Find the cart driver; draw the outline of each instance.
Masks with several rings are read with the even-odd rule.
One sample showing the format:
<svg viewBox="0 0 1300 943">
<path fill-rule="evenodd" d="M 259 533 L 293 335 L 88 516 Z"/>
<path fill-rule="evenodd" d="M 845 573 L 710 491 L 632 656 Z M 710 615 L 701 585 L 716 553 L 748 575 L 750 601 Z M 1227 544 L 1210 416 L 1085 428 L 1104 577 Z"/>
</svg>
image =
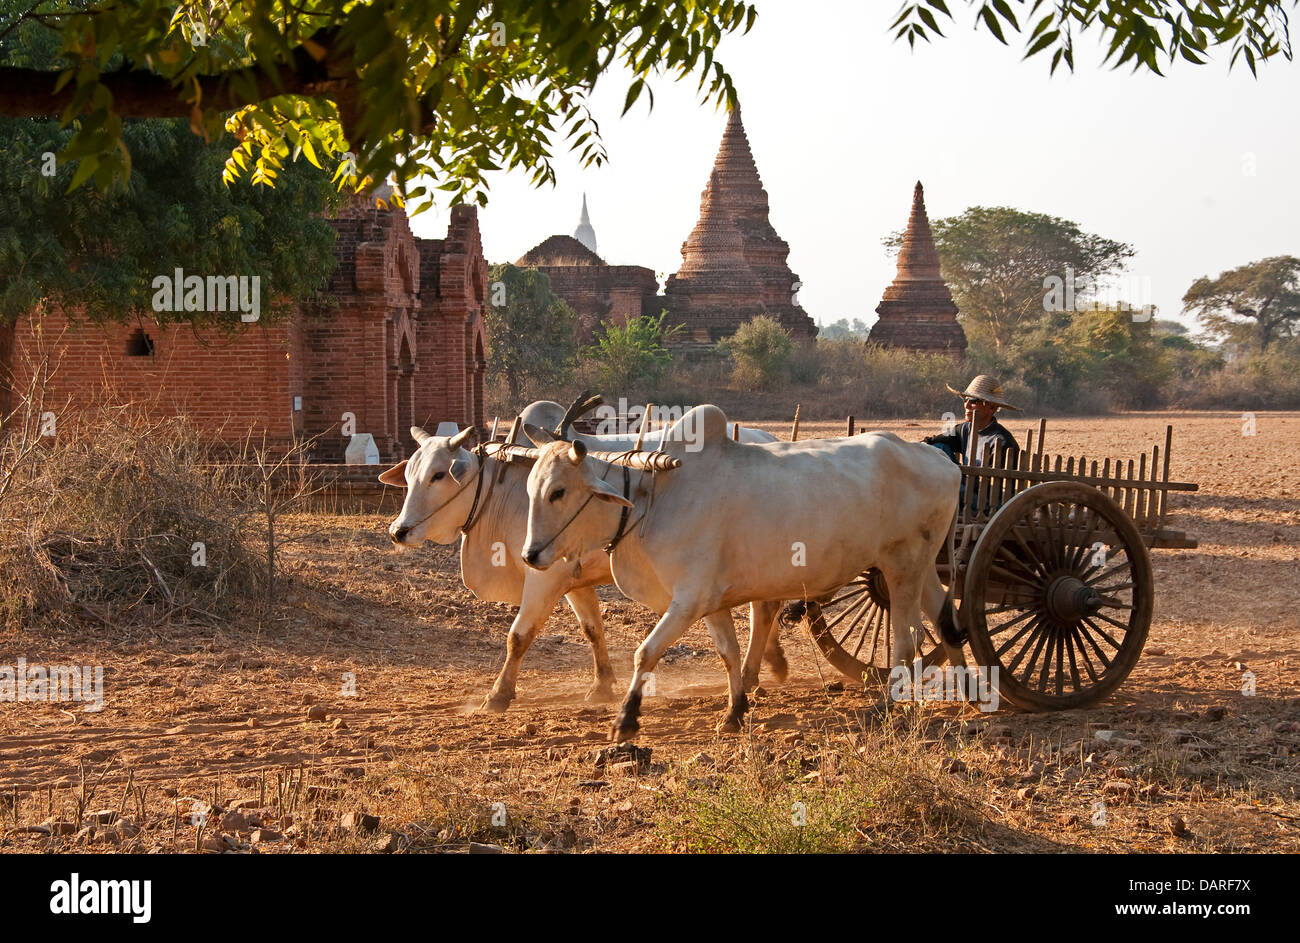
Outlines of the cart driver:
<svg viewBox="0 0 1300 943">
<path fill-rule="evenodd" d="M 962 398 L 964 405 L 965 422 L 956 426 L 951 433 L 925 437 L 923 441 L 941 449 L 957 463 L 970 462 L 970 439 L 972 427 L 979 431 L 973 464 L 980 465 L 990 461 L 994 448 L 1000 446 L 1006 449 L 1008 467 L 1014 467 L 1021 450 L 1014 436 L 995 417 L 999 407 L 1019 411 L 1019 407 L 1014 406 L 1002 399 L 1002 387 L 994 377 L 987 375 L 978 375 L 970 382 L 965 391 L 959 391 L 948 385 L 948 389 Z"/>
</svg>

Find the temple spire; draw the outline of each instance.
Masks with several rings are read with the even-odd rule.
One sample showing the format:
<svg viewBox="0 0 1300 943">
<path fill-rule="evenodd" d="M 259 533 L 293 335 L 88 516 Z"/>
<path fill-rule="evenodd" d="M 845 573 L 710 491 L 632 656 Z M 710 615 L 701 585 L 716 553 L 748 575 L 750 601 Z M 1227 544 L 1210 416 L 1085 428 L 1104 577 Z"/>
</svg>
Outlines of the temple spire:
<svg viewBox="0 0 1300 943">
<path fill-rule="evenodd" d="M 597 245 L 595 233 L 589 217 L 585 192 L 584 191 L 580 222 L 574 233 L 575 238 L 593 253 L 597 253 Z"/>
<path fill-rule="evenodd" d="M 957 319 L 958 309 L 941 274 L 940 261 L 927 215 L 922 184 L 918 180 L 914 189 L 911 213 L 899 252 L 896 278 L 886 289 L 876 310 L 879 318 L 870 331 L 869 340 L 878 344 L 928 352 L 942 352 L 959 359 L 964 356 L 967 340 Z"/>
<path fill-rule="evenodd" d="M 787 264 L 789 245 L 777 234 L 770 223 L 768 196 L 760 178 L 738 107 L 731 109 L 702 200 L 698 221 L 682 248 L 683 264 L 677 273 L 669 278 L 665 290 L 672 322 L 688 325 L 688 336 L 715 343 L 758 314 L 765 313 L 777 319 L 796 339 L 811 340 L 817 327 L 795 300 L 797 279 Z"/>
<path fill-rule="evenodd" d="M 925 205 L 922 182 L 917 181 L 914 189 L 912 209 L 899 253 L 897 268 L 897 281 L 942 281 L 939 259 Z"/>
</svg>

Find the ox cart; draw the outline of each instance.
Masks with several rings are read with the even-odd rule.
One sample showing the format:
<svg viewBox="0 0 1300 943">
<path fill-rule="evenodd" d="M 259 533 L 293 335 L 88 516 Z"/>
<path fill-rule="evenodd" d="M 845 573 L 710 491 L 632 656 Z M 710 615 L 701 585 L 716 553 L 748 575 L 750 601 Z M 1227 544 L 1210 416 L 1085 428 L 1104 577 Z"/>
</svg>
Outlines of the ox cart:
<svg viewBox="0 0 1300 943">
<path fill-rule="evenodd" d="M 961 463 L 962 485 L 952 560 L 946 548 L 937 563 L 940 578 L 953 589 L 975 664 L 996 670 L 998 694 L 1022 710 L 1067 709 L 1091 705 L 1111 694 L 1136 666 L 1150 627 L 1155 592 L 1150 548 L 1195 548 L 1196 541 L 1165 525 L 1168 492 L 1197 490 L 1197 484 L 1168 480 L 1172 426 L 1166 428 L 1163 455 L 1158 444 L 1136 462 L 1045 454 L 1045 422 L 1039 423 L 1037 452 L 1030 431 L 1025 448 L 1014 460 L 1000 450 L 976 464 L 971 454 Z M 879 570 L 869 569 L 832 596 L 808 603 L 805 616 L 812 638 L 831 665 L 856 682 L 889 678 L 891 645 L 888 589 Z M 941 664 L 945 655 L 929 625 L 921 654 L 925 667 Z"/>
</svg>

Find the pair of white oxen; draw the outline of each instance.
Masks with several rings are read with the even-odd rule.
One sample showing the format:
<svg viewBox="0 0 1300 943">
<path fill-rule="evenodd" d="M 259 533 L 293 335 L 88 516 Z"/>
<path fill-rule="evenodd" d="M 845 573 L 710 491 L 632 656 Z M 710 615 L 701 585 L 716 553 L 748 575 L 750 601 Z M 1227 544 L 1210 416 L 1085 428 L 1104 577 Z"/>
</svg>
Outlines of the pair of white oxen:
<svg viewBox="0 0 1300 943">
<path fill-rule="evenodd" d="M 514 699 L 521 660 L 560 597 L 565 595 L 592 647 L 596 674 L 588 699 L 609 699 L 614 684 L 595 587 L 613 582 L 623 594 L 661 615 L 635 653 L 633 678 L 612 729 L 614 739 L 627 740 L 637 732 L 643 684 L 663 654 L 694 622 L 703 619 L 729 675 L 728 709 L 719 731 L 738 731 L 764 657 L 780 679 L 787 671 L 774 623 L 785 602 L 822 599 L 871 566 L 880 569 L 890 589 L 893 665 L 908 665 L 919 649 L 922 610 L 946 637 L 955 637 L 955 611 L 934 566 L 945 539 L 951 540 L 961 472 L 940 450 L 884 433 L 783 443 L 758 430 L 741 430 L 746 441 L 733 441 L 726 417 L 715 405 L 698 406 L 670 425 L 647 436 L 643 446 L 680 459 L 680 467 L 651 473 L 601 461 L 587 451 L 632 449 L 636 436 L 571 436 L 568 442 L 549 432 L 564 411 L 558 403 L 538 402 L 523 411 L 523 428 L 539 449 L 535 461 L 506 463 L 467 448 L 473 431 L 442 438 L 413 427 L 418 452 L 379 477 L 383 483 L 408 488 L 403 508 L 388 530 L 395 544 L 414 547 L 426 540 L 448 545 L 461 536 L 462 581 L 478 598 L 519 605 L 507 642 L 507 660 L 483 706 L 501 712 Z M 751 636 L 742 666 L 730 609 L 751 605 Z M 955 664 L 963 663 L 959 645 L 946 652 Z"/>
</svg>

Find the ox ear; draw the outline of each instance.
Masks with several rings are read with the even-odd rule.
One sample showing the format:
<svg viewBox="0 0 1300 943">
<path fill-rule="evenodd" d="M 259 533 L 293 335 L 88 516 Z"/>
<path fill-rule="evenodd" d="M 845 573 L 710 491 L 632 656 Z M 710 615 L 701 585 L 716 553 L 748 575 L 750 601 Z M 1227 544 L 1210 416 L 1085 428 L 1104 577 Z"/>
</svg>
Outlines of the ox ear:
<svg viewBox="0 0 1300 943">
<path fill-rule="evenodd" d="M 412 426 L 409 431 L 414 440 L 421 446 L 432 436 L 420 427 L 416 426 Z"/>
<path fill-rule="evenodd" d="M 407 466 L 407 459 L 403 461 L 382 473 L 378 478 L 380 482 L 386 485 L 394 486 L 406 488 L 405 473 Z"/>
<path fill-rule="evenodd" d="M 524 423 L 524 432 L 535 445 L 540 447 L 555 441 L 559 441 L 555 435 L 549 431 L 541 427 L 528 423 Z"/>
<path fill-rule="evenodd" d="M 587 453 L 586 445 L 578 439 L 570 444 L 568 455 L 569 461 L 576 466 L 581 464 Z"/>
<path fill-rule="evenodd" d="M 595 479 L 591 484 L 594 497 L 603 501 L 620 505 L 630 508 L 635 508 L 633 502 L 624 497 L 614 486 L 601 479 Z"/>
</svg>

